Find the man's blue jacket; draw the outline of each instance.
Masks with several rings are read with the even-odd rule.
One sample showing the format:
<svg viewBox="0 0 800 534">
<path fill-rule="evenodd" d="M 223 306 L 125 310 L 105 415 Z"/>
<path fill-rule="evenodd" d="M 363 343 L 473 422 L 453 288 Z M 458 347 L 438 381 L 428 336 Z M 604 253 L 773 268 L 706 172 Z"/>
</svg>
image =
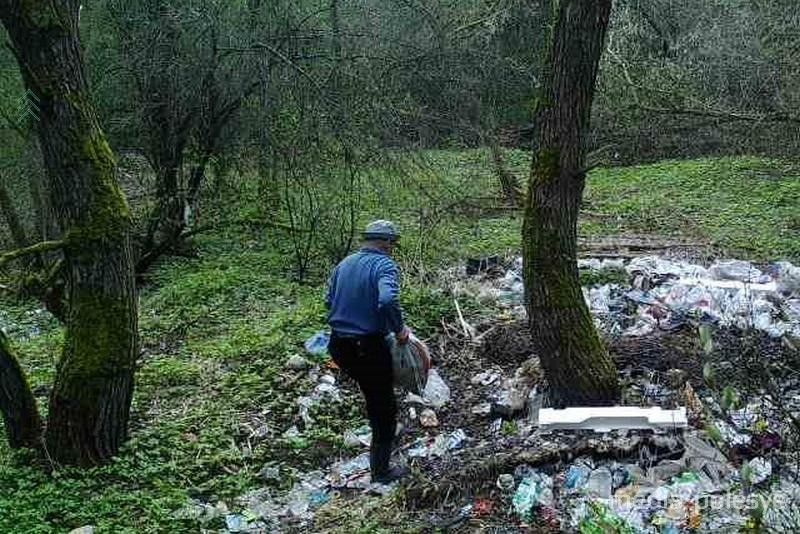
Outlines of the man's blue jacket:
<svg viewBox="0 0 800 534">
<path fill-rule="evenodd" d="M 326 304 L 329 309 L 328 322 L 333 331 L 341 334 L 358 335 L 397 333 L 402 331 L 404 326 L 402 312 L 399 302 L 399 277 L 397 265 L 387 253 L 378 249 L 366 247 L 346 258 L 336 266 L 330 277 L 326 299 Z"/>
</svg>

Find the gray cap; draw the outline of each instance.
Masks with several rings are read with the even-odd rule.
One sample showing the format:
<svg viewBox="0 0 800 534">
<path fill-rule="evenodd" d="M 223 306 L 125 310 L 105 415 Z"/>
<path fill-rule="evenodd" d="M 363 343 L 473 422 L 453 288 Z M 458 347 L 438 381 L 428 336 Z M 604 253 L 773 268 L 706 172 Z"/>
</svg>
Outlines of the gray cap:
<svg viewBox="0 0 800 534">
<path fill-rule="evenodd" d="M 375 239 L 384 240 L 393 242 L 399 240 L 400 234 L 395 225 L 391 221 L 385 220 L 377 220 L 368 224 L 363 234 L 364 239 L 368 240 Z"/>
</svg>

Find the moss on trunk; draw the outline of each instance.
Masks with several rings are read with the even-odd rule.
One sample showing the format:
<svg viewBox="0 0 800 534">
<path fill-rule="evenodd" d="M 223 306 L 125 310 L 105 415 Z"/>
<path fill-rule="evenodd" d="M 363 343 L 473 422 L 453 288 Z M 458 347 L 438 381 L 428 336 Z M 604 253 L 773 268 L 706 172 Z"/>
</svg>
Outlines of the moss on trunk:
<svg viewBox="0 0 800 534">
<path fill-rule="evenodd" d="M 64 463 L 92 465 L 104 462 L 116 453 L 126 437 L 132 393 L 134 366 L 137 349 L 137 311 L 130 238 L 131 214 L 116 178 L 116 161 L 92 105 L 78 32 L 78 0 L 53 2 L 27 0 L 0 4 L 0 16 L 14 47 L 25 83 L 40 99 L 40 115 L 36 125 L 46 171 L 52 207 L 63 235 L 64 247 L 63 271 L 66 281 L 68 309 L 65 315 L 65 342 L 51 399 L 46 437 L 48 451 L 54 460 Z"/>
<path fill-rule="evenodd" d="M 533 339 L 551 389 L 552 400 L 558 405 L 612 404 L 619 396 L 616 370 L 596 330 L 581 290 L 577 265 L 577 220 L 585 179 L 582 169 L 585 134 L 588 130 L 591 104 L 597 67 L 610 8 L 610 0 L 591 2 L 564 0 L 559 7 L 559 16 L 542 93 L 537 100 L 537 147 L 531 166 L 522 232 L 526 302 Z"/>
</svg>

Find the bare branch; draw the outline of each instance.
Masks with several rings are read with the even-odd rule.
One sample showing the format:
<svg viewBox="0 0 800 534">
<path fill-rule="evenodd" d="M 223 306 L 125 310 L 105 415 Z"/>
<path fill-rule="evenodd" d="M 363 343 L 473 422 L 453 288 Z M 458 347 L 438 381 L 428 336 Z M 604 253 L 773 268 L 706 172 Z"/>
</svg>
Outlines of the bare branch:
<svg viewBox="0 0 800 534">
<path fill-rule="evenodd" d="M 36 254 L 61 249 L 66 245 L 65 241 L 60 240 L 56 241 L 45 241 L 26 247 L 8 252 L 0 255 L 0 267 L 14 260 L 27 255 Z"/>
</svg>

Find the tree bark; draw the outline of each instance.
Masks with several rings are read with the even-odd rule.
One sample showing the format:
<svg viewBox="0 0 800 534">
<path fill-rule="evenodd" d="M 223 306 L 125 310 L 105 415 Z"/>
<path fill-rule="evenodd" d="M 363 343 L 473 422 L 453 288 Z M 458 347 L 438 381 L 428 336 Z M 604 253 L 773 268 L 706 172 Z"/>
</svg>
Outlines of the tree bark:
<svg viewBox="0 0 800 534">
<path fill-rule="evenodd" d="M 616 370 L 595 328 L 580 288 L 577 265 L 577 218 L 585 181 L 584 163 L 586 138 L 598 67 L 611 7 L 611 0 L 561 0 L 545 77 L 536 112 L 536 142 L 528 187 L 523 228 L 524 275 L 526 286 L 526 302 L 532 335 L 556 405 L 591 405 L 612 403 L 619 396 Z"/>
<path fill-rule="evenodd" d="M 79 1 L 0 0 L 0 18 L 6 28 L 26 86 L 40 98 L 40 114 L 36 126 L 44 161 L 52 207 L 64 239 L 64 271 L 67 283 L 67 307 L 65 341 L 50 401 L 49 418 L 45 438 L 50 456 L 56 461 L 69 464 L 92 465 L 104 462 L 115 454 L 126 437 L 133 386 L 135 356 L 137 352 L 137 312 L 130 238 L 131 216 L 126 200 L 117 181 L 114 155 L 99 124 L 90 96 L 78 29 Z"/>
<path fill-rule="evenodd" d="M 518 206 L 521 195 L 520 187 L 516 177 L 506 168 L 501 149 L 497 137 L 493 135 L 490 141 L 489 147 L 493 166 L 499 182 L 501 191 L 507 205 L 515 207 Z"/>
<path fill-rule="evenodd" d="M 42 425 L 35 400 L 25 376 L 14 355 L 3 332 L 0 329 L 0 410 L 2 414 L 10 448 L 36 448 L 40 443 Z"/>
</svg>

